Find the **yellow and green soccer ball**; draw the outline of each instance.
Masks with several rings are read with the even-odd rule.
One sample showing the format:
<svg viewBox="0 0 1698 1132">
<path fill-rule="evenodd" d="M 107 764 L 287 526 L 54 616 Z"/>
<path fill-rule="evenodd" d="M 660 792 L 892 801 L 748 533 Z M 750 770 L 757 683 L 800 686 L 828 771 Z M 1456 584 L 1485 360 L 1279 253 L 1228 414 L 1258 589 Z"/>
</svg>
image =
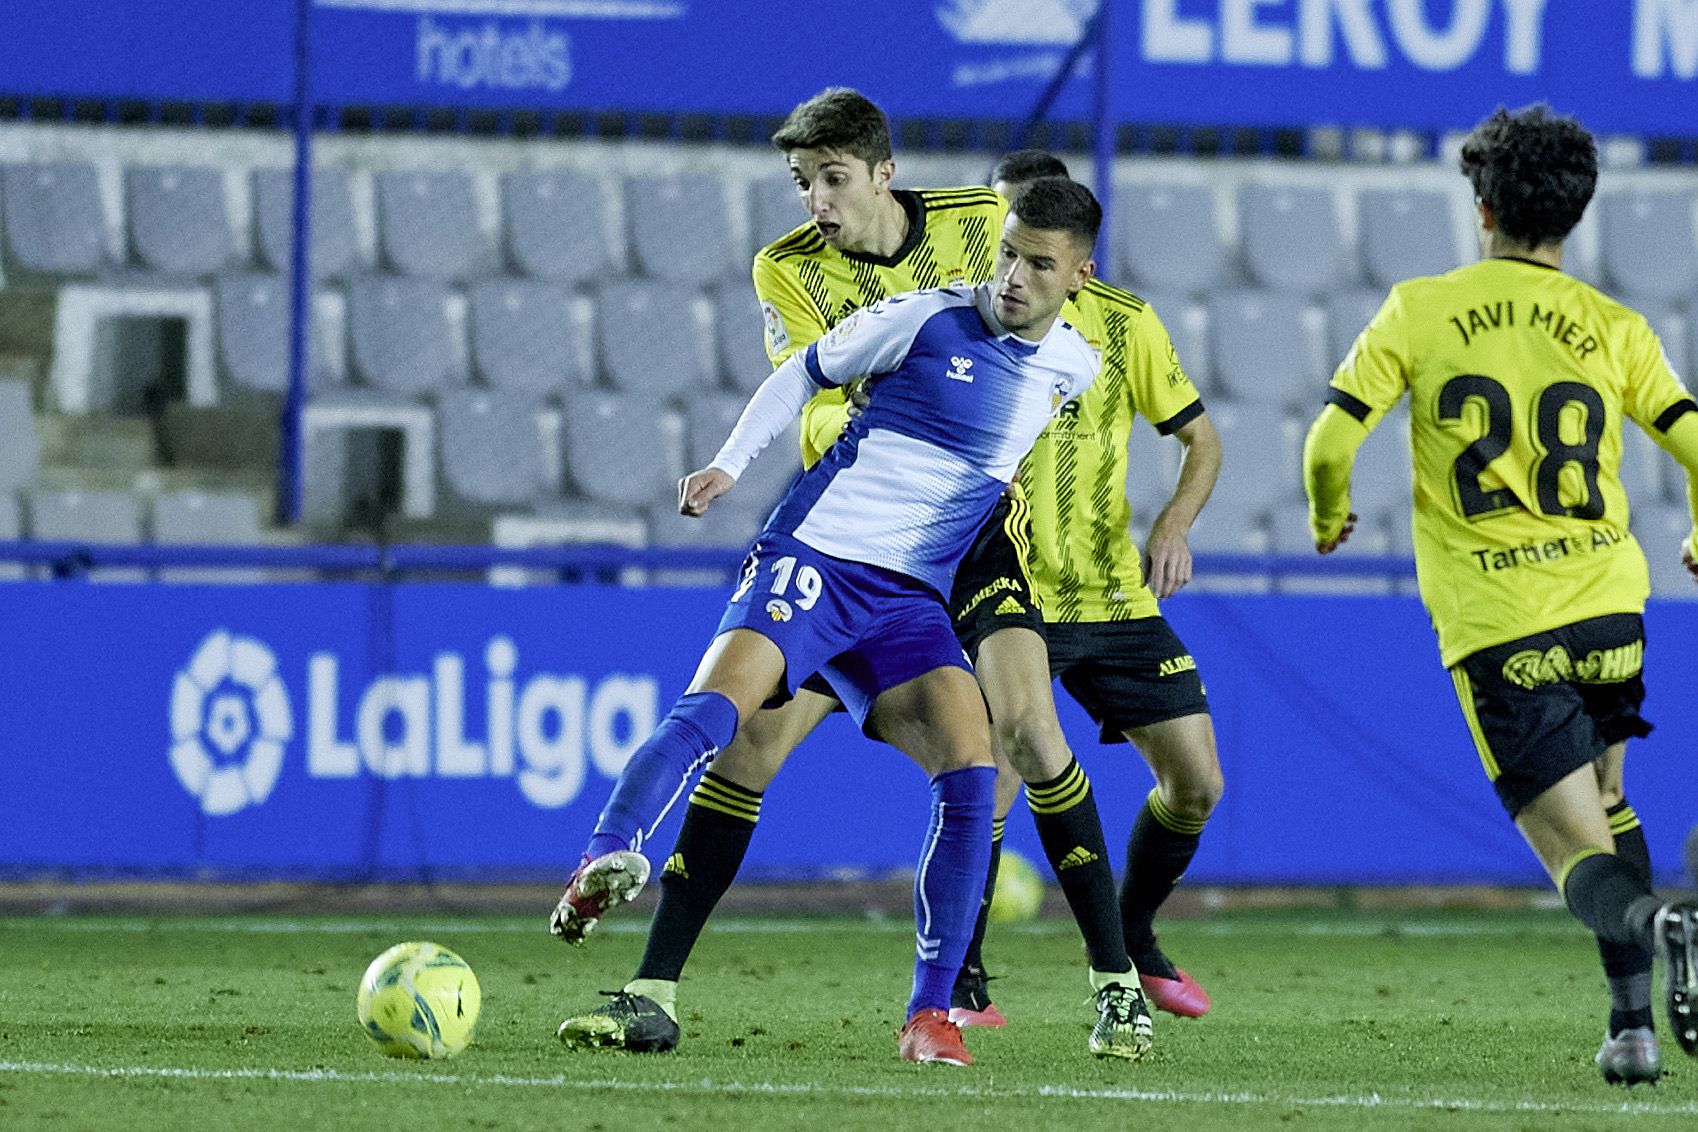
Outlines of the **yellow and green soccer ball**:
<svg viewBox="0 0 1698 1132">
<path fill-rule="evenodd" d="M 441 1059 L 459 1054 L 471 1041 L 481 1005 L 481 990 L 475 974 L 459 955 L 432 942 L 413 941 L 398 944 L 381 953 L 367 968 L 357 993 L 357 1015 L 365 1034 L 385 1056 L 414 1059 Z"/>
<path fill-rule="evenodd" d="M 1011 923 L 1027 921 L 1036 918 L 1043 902 L 1045 887 L 1042 878 L 1029 859 L 1014 850 L 1005 848 L 1002 853 L 988 918 L 995 923 Z"/>
</svg>

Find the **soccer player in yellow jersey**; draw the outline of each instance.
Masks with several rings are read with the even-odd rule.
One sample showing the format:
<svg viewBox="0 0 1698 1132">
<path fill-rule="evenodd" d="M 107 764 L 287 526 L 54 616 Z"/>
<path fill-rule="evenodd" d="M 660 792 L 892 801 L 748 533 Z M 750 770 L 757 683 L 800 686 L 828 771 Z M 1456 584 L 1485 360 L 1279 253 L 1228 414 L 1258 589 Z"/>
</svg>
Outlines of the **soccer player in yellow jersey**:
<svg viewBox="0 0 1698 1132">
<path fill-rule="evenodd" d="M 1132 825 L 1119 903 L 1127 949 L 1151 1002 L 1170 1013 L 1196 1017 L 1209 1010 L 1209 997 L 1188 973 L 1174 966 L 1157 944 L 1152 920 L 1189 865 L 1223 787 L 1212 723 L 1196 663 L 1164 619 L 1157 604 L 1189 582 L 1192 565 L 1186 536 L 1219 477 L 1221 442 L 1155 311 L 1135 295 L 1093 278 L 1077 293 L 1067 317 L 1105 357 L 1097 384 L 1052 423 L 1023 463 L 1019 483 L 1031 514 L 1030 580 L 1042 610 L 1051 672 L 1098 724 L 1103 743 L 1127 741 L 1147 760 L 1157 780 Z M 1092 834 L 1089 826 L 1073 826 L 1064 805 L 1084 779 L 1060 735 L 1043 742 L 1019 734 L 1003 736 L 1003 750 L 1027 785 L 1027 798 L 1064 889 L 1081 856 L 1066 853 Z M 1132 541 L 1126 483 L 1132 421 L 1140 414 L 1186 449 L 1180 475 L 1168 503 L 1152 523 L 1143 556 Z M 1041 150 L 1006 154 L 993 173 L 993 186 L 1009 200 L 1034 178 L 1069 175 L 1061 160 Z M 956 588 L 958 636 L 976 604 L 996 605 L 1019 565 L 970 581 L 967 560 Z"/>
<path fill-rule="evenodd" d="M 1413 524 L 1419 586 L 1481 761 L 1501 801 L 1578 919 L 1596 934 L 1612 999 L 1605 1039 L 1595 1059 L 1606 1081 L 1629 1084 L 1656 1080 L 1662 1069 L 1651 1009 L 1652 958 L 1664 955 L 1668 1013 L 1680 1048 L 1698 1054 L 1698 906 L 1660 903 L 1652 894 L 1645 836 L 1622 791 L 1626 741 L 1650 732 L 1640 713 L 1647 568 L 1628 524 L 1628 505 L 1619 476 L 1624 419 L 1646 430 L 1685 467 L 1698 516 L 1698 406 L 1677 378 L 1646 318 L 1562 272 L 1563 245 L 1593 195 L 1597 170 L 1594 140 L 1580 125 L 1539 105 L 1511 114 L 1501 109 L 1475 129 L 1462 148 L 1461 168 L 1474 187 L 1483 260 L 1474 265 L 1397 285 L 1340 366 L 1306 444 L 1304 470 L 1316 547 L 1327 554 L 1350 534 L 1349 477 L 1354 454 L 1370 430 L 1408 392 L 1415 478 Z M 1698 550 L 1695 534 L 1682 551 L 1689 565 Z"/>
</svg>

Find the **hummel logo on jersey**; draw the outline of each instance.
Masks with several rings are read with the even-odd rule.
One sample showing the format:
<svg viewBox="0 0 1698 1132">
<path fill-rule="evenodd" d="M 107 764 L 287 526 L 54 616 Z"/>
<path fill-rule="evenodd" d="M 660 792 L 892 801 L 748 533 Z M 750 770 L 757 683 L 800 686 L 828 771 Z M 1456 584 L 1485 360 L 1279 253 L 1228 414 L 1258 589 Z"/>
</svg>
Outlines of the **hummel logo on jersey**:
<svg viewBox="0 0 1698 1132">
<path fill-rule="evenodd" d="M 1158 676 L 1164 677 L 1195 670 L 1197 666 L 1192 656 L 1188 655 L 1164 659 L 1159 665 Z"/>
<path fill-rule="evenodd" d="M 675 852 L 667 858 L 662 871 L 664 875 L 675 875 L 685 880 L 689 879 L 684 859 L 681 853 Z"/>
<path fill-rule="evenodd" d="M 954 380 L 970 383 L 975 379 L 969 371 L 973 364 L 973 359 L 960 356 L 952 356 L 950 360 L 953 368 L 946 373 L 947 377 Z"/>
<path fill-rule="evenodd" d="M 1054 869 L 1058 872 L 1086 865 L 1101 859 L 1099 855 L 1081 846 L 1077 846 L 1060 861 L 1055 864 Z"/>
<path fill-rule="evenodd" d="M 1005 598 L 994 611 L 995 615 L 1002 616 L 1024 613 L 1026 608 L 1012 596 Z"/>
</svg>

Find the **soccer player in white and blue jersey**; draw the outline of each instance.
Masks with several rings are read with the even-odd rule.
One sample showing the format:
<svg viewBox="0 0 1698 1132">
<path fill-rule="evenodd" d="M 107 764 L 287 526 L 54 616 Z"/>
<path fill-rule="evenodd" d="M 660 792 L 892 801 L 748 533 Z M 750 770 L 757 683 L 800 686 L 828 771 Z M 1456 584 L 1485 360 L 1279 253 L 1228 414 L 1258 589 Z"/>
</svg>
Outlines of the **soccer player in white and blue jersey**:
<svg viewBox="0 0 1698 1132">
<path fill-rule="evenodd" d="M 1089 387 L 1101 363 L 1094 349 L 1058 316 L 1064 300 L 1089 279 L 1101 210 L 1087 188 L 1054 178 L 1027 189 L 1005 223 L 994 278 L 978 287 L 937 289 L 900 295 L 856 313 L 774 371 L 756 394 L 716 459 L 680 485 L 680 510 L 700 516 L 817 391 L 869 376 L 869 404 L 822 460 L 800 476 L 755 541 L 736 591 L 688 690 L 623 771 L 556 914 L 556 932 L 577 942 L 609 907 L 633 897 L 647 878 L 641 843 L 691 778 L 765 702 L 787 698 L 813 672 L 824 676 L 865 730 L 913 757 L 932 778 L 932 815 L 914 885 L 918 941 L 914 985 L 899 1051 L 908 1060 L 971 1064 L 958 1029 L 947 1019 L 951 991 L 972 930 L 988 864 L 994 776 L 986 708 L 944 607 L 956 566 L 1054 411 Z M 645 997 L 622 992 L 605 1010 L 629 1049 L 633 1014 L 655 1030 L 652 1048 L 671 1048 L 677 1025 Z"/>
</svg>

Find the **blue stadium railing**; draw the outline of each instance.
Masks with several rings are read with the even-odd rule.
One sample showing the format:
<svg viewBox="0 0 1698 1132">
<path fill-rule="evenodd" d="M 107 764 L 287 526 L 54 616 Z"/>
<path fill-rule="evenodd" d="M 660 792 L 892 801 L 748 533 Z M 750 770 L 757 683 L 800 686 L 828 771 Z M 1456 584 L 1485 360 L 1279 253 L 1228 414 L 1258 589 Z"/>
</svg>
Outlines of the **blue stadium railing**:
<svg viewBox="0 0 1698 1132">
<path fill-rule="evenodd" d="M 0 541 L 0 561 L 45 568 L 51 578 L 77 578 L 101 568 L 156 570 L 205 569 L 316 571 L 328 576 L 354 574 L 397 580 L 419 573 L 470 573 L 501 568 L 559 572 L 563 577 L 590 578 L 611 576 L 622 570 L 721 572 L 728 581 L 742 563 L 742 551 L 688 548 L 635 548 L 600 544 L 539 548 L 504 548 L 479 544 L 315 544 L 292 546 L 187 544 L 110 544 L 29 539 Z M 1289 578 L 1297 577 L 1407 579 L 1416 576 L 1413 559 L 1394 556 L 1361 556 L 1341 558 L 1280 554 L 1197 554 L 1194 561 L 1197 576 Z"/>
</svg>

